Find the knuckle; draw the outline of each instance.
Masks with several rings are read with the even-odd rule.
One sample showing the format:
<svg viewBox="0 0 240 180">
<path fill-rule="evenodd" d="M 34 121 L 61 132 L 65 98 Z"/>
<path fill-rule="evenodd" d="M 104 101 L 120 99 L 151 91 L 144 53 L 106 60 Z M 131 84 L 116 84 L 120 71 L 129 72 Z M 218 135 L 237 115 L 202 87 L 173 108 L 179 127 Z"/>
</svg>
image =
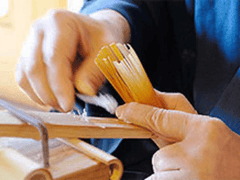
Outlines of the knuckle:
<svg viewBox="0 0 240 180">
<path fill-rule="evenodd" d="M 30 32 L 27 39 L 27 43 L 29 40 L 33 40 L 40 37 L 42 34 L 43 36 L 43 32 L 44 22 L 42 18 L 41 18 L 37 20 L 31 25 L 30 30 Z"/>
<path fill-rule="evenodd" d="M 66 13 L 67 11 L 66 10 L 58 9 L 54 9 L 50 10 L 47 14 L 46 18 L 49 19 L 57 21 L 62 21 L 64 17 L 65 19 L 66 17 Z"/>
<path fill-rule="evenodd" d="M 159 121 L 161 119 L 165 116 L 167 111 L 163 109 L 155 108 L 154 108 L 148 113 L 147 117 L 150 121 L 151 126 L 154 126 L 152 127 L 156 126 L 156 125 Z"/>
<path fill-rule="evenodd" d="M 214 134 L 221 133 L 220 131 L 221 131 L 227 127 L 224 122 L 217 118 L 212 118 L 208 119 L 205 125 L 206 130 L 207 134 L 208 132 L 211 136 L 214 132 Z"/>
<path fill-rule="evenodd" d="M 151 119 L 155 120 L 158 119 L 163 116 L 166 112 L 166 110 L 157 108 L 153 108 L 151 114 Z"/>
<path fill-rule="evenodd" d="M 211 127 L 222 127 L 224 124 L 225 126 L 224 122 L 217 118 L 210 118 L 210 120 L 208 122 Z"/>
<path fill-rule="evenodd" d="M 39 71 L 39 69 L 37 65 L 34 65 L 30 66 L 26 66 L 25 68 L 25 72 L 28 77 L 32 77 L 36 75 Z"/>
<path fill-rule="evenodd" d="M 209 144 L 213 144 L 217 143 L 218 144 L 220 139 L 224 140 L 223 141 L 228 138 L 229 133 L 231 130 L 226 126 L 224 122 L 219 119 L 215 118 L 207 118 L 205 123 L 201 125 L 201 128 L 199 129 L 202 134 L 201 141 L 201 147 L 203 148 L 207 146 L 208 148 L 209 146 Z M 211 147 L 213 151 L 218 150 L 219 147 L 220 149 L 220 146 L 211 146 Z M 224 144 L 225 143 L 221 144 L 224 145 Z M 215 149 L 216 148 L 218 149 Z"/>
<path fill-rule="evenodd" d="M 39 19 L 35 21 L 32 25 L 30 30 L 33 31 L 37 31 L 35 32 L 39 31 L 39 30 L 41 27 L 42 20 L 40 19 Z"/>
<path fill-rule="evenodd" d="M 186 98 L 183 94 L 179 93 L 176 93 L 176 96 L 179 101 L 185 101 L 186 99 Z"/>
</svg>

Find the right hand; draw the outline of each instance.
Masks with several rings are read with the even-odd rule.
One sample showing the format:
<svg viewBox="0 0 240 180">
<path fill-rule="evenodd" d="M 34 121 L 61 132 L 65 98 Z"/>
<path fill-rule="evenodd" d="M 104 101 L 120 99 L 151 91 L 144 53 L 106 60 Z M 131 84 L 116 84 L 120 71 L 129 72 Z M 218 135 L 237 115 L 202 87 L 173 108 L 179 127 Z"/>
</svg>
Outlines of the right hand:
<svg viewBox="0 0 240 180">
<path fill-rule="evenodd" d="M 154 155 L 152 159 L 154 174 L 145 180 L 190 180 L 194 179 L 203 180 L 233 180 L 240 179 L 240 151 L 240 136 L 229 129 L 224 122 L 217 118 L 201 115 L 196 115 L 198 114 L 183 95 L 171 93 L 161 93 L 156 91 L 158 97 L 165 101 L 168 109 L 163 109 L 147 105 L 136 103 L 136 102 L 123 105 L 118 107 L 116 111 L 117 117 L 122 120 L 128 122 L 144 127 L 150 130 L 154 133 L 154 141 L 160 148 Z"/>
<path fill-rule="evenodd" d="M 93 95 L 97 93 L 98 89 L 102 84 L 104 80 L 104 76 L 96 66 L 94 60 L 101 47 L 113 42 L 120 42 L 124 43 L 128 41 L 130 34 L 129 26 L 126 20 L 119 14 L 112 10 L 107 10 L 99 11 L 89 16 L 70 12 L 65 10 L 55 10 L 49 12 L 46 16 L 36 21 L 32 27 L 29 35 L 22 49 L 20 60 L 17 66 L 16 74 L 16 78 L 19 85 L 27 94 L 34 101 L 42 105 L 49 105 L 61 111 L 70 111 L 74 102 L 75 87 L 81 93 L 89 95 Z M 121 28 L 128 28 L 127 34 L 122 33 Z"/>
<path fill-rule="evenodd" d="M 128 123 L 128 121 L 135 124 L 145 127 L 146 127 L 152 131 L 155 132 L 151 138 L 156 144 L 159 148 L 161 148 L 167 145 L 171 144 L 176 141 L 175 140 L 174 138 L 169 138 L 165 136 L 162 136 L 152 128 L 150 127 L 149 127 L 148 123 L 153 121 L 148 121 L 149 117 L 147 117 L 147 116 L 151 115 L 151 108 L 156 109 L 163 109 L 160 107 L 155 107 L 151 106 L 147 107 L 143 107 L 142 109 L 137 109 L 131 110 L 131 107 L 134 106 L 135 102 L 121 106 L 117 107 L 116 113 L 117 117 L 123 120 L 125 119 Z M 161 101 L 165 102 L 165 107 L 164 107 L 166 111 L 176 111 L 180 113 L 185 112 L 185 113 L 194 114 L 198 114 L 197 112 L 188 100 L 183 94 L 179 93 L 168 93 L 162 92 L 155 90 L 155 92 L 156 98 L 161 99 Z M 125 108 L 126 110 L 121 113 L 120 109 L 123 109 L 120 107 L 124 107 L 125 106 L 129 108 Z M 139 119 L 139 121 L 134 122 L 133 120 L 135 119 Z M 146 112 L 146 118 L 142 115 Z M 135 107 L 141 106 L 143 106 L 140 104 Z M 147 120 L 145 121 L 140 121 L 142 119 Z M 127 121 L 125 118 L 126 115 L 127 119 Z M 152 117 L 155 118 L 155 115 Z"/>
</svg>

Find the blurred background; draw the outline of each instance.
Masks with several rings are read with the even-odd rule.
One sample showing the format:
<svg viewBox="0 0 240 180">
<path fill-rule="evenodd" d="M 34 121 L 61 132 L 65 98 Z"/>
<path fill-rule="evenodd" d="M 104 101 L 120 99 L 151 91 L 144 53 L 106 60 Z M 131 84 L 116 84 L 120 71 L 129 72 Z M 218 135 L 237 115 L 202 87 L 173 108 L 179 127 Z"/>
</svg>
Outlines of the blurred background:
<svg viewBox="0 0 240 180">
<path fill-rule="evenodd" d="M 29 99 L 20 89 L 15 81 L 15 67 L 21 52 L 22 46 L 29 32 L 31 26 L 35 20 L 43 16 L 47 12 L 52 9 L 68 9 L 75 12 L 79 11 L 83 3 L 83 0 L 0 0 L 0 97 L 22 107 L 28 108 L 32 108 L 42 110 L 47 110 L 49 107 L 43 107 L 38 105 Z"/>
</svg>

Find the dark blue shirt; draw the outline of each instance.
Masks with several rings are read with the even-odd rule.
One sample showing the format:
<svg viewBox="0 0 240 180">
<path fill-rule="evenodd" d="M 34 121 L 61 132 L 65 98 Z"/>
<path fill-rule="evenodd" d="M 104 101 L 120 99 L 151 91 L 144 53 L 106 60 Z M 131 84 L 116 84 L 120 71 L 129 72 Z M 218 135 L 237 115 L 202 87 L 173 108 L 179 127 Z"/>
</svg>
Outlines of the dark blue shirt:
<svg viewBox="0 0 240 180">
<path fill-rule="evenodd" d="M 217 117 L 223 121 L 235 132 L 240 134 L 240 33 L 240 0 L 190 0 L 171 2 L 117 0 L 113 1 L 109 0 L 91 0 L 86 1 L 81 11 L 82 13 L 89 14 L 102 9 L 112 9 L 122 14 L 130 24 L 131 30 L 131 44 L 137 52 L 152 83 L 155 88 L 162 91 L 175 92 L 181 92 L 192 102 L 199 113 Z M 152 154 L 158 149 L 148 142 L 150 141 L 135 141 L 124 143 L 121 139 L 113 140 L 99 140 L 93 139 L 92 143 L 110 153 L 114 152 L 119 145 L 122 153 L 129 154 L 120 159 L 126 164 L 135 164 L 141 161 L 141 159 L 151 158 Z M 141 153 L 134 156 L 134 152 Z"/>
<path fill-rule="evenodd" d="M 188 68 L 189 62 L 181 57 L 186 54 L 189 56 L 195 56 L 195 49 L 197 53 L 196 60 L 196 71 L 194 85 L 194 104 L 199 113 L 204 114 L 210 114 L 220 118 L 236 132 L 240 133 L 239 121 L 231 123 L 231 118 L 227 119 L 216 114 L 216 107 L 214 113 L 211 111 L 220 100 L 225 89 L 238 71 L 240 60 L 240 9 L 240 0 L 204 0 L 198 1 L 190 0 L 186 0 L 185 4 L 189 13 L 189 18 L 185 12 L 177 9 L 184 9 L 181 2 L 142 2 L 138 1 L 134 2 L 125 0 L 112 1 L 104 0 L 98 0 L 96 1 L 87 1 L 82 9 L 82 13 L 90 13 L 107 8 L 115 10 L 121 13 L 128 21 L 131 27 L 132 32 L 131 37 L 131 42 L 141 58 L 146 69 L 155 88 L 165 91 L 179 91 L 183 93 L 191 100 L 191 86 L 192 74 L 191 69 Z M 196 47 L 193 45 L 194 41 L 192 35 L 196 36 Z M 195 27 L 195 34 L 193 33 L 191 19 Z M 194 64 L 194 60 L 190 58 L 190 67 Z M 237 93 L 239 89 L 232 89 L 233 93 Z M 233 103 L 240 109 L 240 104 Z M 229 117 L 234 117 L 235 115 L 229 113 Z M 176 23 L 175 19 L 181 23 Z M 159 58 L 159 53 L 163 54 Z M 190 71 L 187 75 L 185 71 Z M 182 66 L 181 70 L 178 66 Z M 186 35 L 186 32 L 191 34 Z M 171 60 L 174 58 L 178 60 Z"/>
</svg>

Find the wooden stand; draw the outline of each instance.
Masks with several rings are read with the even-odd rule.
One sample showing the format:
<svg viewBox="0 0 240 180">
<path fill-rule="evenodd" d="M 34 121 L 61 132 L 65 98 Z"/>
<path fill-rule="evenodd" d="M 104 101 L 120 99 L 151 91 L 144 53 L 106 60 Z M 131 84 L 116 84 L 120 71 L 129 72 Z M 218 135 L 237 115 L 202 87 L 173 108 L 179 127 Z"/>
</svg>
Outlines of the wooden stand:
<svg viewBox="0 0 240 180">
<path fill-rule="evenodd" d="M 15 138 L 0 138 L 0 144 L 1 148 L 0 153 L 1 158 L 0 167 L 0 174 L 1 172 L 0 180 L 4 180 L 8 179 L 15 180 L 34 180 L 38 179 L 49 180 L 53 179 L 58 180 L 110 180 L 118 180 L 121 178 L 123 171 L 123 167 L 121 161 L 114 157 L 94 147 L 83 141 L 75 139 L 51 139 L 49 143 L 50 147 L 50 167 L 47 169 L 41 167 L 42 160 L 41 145 L 38 141 L 29 139 Z"/>
<path fill-rule="evenodd" d="M 39 112 L 33 111 L 27 113 L 34 117 L 43 121 L 47 128 L 49 137 L 54 138 L 58 137 L 65 138 L 74 138 L 72 139 L 51 139 L 49 142 L 49 148 L 50 156 L 49 160 L 50 164 L 50 168 L 43 168 L 41 164 L 43 160 L 41 145 L 37 140 L 9 138 L 0 138 L 0 145 L 1 149 L 0 153 L 0 157 L 5 160 L 0 162 L 0 173 L 3 171 L 4 176 L 0 176 L 0 180 L 12 179 L 13 180 L 33 180 L 38 179 L 49 180 L 53 179 L 60 180 L 75 180 L 79 179 L 84 180 L 118 180 L 121 178 L 123 171 L 123 166 L 120 160 L 92 146 L 85 142 L 78 139 L 79 137 L 84 138 L 149 138 L 153 135 L 151 132 L 143 128 L 122 122 L 117 119 L 109 118 L 100 118 L 88 117 L 84 119 L 79 116 L 69 114 L 61 113 Z M 0 137 L 21 137 L 35 139 L 41 139 L 38 130 L 34 127 L 24 123 L 7 111 L 2 111 L 0 114 Z"/>
<path fill-rule="evenodd" d="M 47 169 L 43 168 L 37 163 L 31 160 L 24 156 L 20 153 L 12 149 L 8 148 L 1 148 L 0 151 L 0 159 L 1 157 L 0 166 L 0 175 L 1 173 L 0 179 L 3 180 L 23 180 L 23 179 L 27 180 L 42 179 L 47 180 L 51 180 L 52 178 L 51 174 Z"/>
</svg>

